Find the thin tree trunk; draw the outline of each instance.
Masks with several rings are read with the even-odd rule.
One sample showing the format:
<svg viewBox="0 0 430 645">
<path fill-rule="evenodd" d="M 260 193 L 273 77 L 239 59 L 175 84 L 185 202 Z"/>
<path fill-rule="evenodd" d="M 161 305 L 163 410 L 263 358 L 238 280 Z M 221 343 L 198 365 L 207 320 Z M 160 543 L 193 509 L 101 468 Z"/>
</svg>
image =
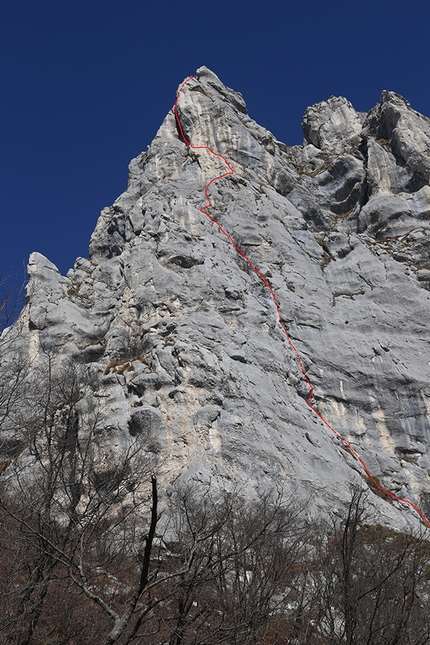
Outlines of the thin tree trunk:
<svg viewBox="0 0 430 645">
<path fill-rule="evenodd" d="M 148 583 L 151 554 L 157 521 L 157 506 L 158 502 L 157 483 L 155 476 L 152 476 L 151 480 L 152 484 L 152 497 L 151 520 L 149 532 L 145 540 L 145 546 L 141 574 L 138 587 L 135 593 L 132 597 L 125 613 L 116 620 L 112 629 L 103 641 L 103 645 L 112 645 L 118 641 L 128 626 L 135 610 L 140 597 L 144 591 Z"/>
</svg>

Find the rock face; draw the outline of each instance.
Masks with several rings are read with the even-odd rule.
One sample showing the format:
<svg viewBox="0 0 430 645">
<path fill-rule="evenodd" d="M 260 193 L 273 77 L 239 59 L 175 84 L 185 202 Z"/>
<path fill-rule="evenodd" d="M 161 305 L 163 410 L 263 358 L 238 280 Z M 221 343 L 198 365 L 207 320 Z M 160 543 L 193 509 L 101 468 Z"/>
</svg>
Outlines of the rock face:
<svg viewBox="0 0 430 645">
<path fill-rule="evenodd" d="M 214 224 L 198 210 L 205 202 L 203 191 L 210 179 L 226 170 L 223 162 L 203 149 L 194 151 L 182 141 L 171 110 L 148 149 L 131 162 L 128 188 L 112 206 L 103 210 L 90 241 L 89 259 L 79 258 L 65 278 L 38 252 L 30 256 L 27 304 L 16 324 L 1 336 L 4 360 L 16 351 L 36 362 L 48 355 L 80 360 L 98 378 L 98 390 L 86 396 L 91 408 L 91 396 L 104 399 L 100 437 L 109 460 L 126 447 L 131 438 L 146 434 L 166 482 L 192 478 L 256 487 L 273 483 L 294 487 L 299 498 L 311 498 L 317 511 L 325 512 L 349 497 L 348 482 L 367 484 L 361 466 L 305 404 L 308 389 L 264 285 Z M 184 133 L 195 146 L 208 146 L 228 159 L 236 173 L 210 185 L 211 213 L 271 283 L 280 303 L 281 313 L 315 389 L 314 405 L 363 458 L 374 476 L 389 490 L 411 500 L 430 516 L 430 362 L 429 342 L 430 294 L 430 121 L 414 111 L 406 100 L 392 92 L 383 92 L 380 103 L 367 114 L 357 112 L 345 98 L 333 98 L 307 109 L 302 126 L 306 138 L 302 146 L 287 147 L 249 117 L 241 95 L 225 87 L 211 71 L 201 67 L 179 96 L 178 111 Z M 384 520 L 396 524 L 416 521 L 413 512 L 371 494 L 372 503 Z"/>
</svg>

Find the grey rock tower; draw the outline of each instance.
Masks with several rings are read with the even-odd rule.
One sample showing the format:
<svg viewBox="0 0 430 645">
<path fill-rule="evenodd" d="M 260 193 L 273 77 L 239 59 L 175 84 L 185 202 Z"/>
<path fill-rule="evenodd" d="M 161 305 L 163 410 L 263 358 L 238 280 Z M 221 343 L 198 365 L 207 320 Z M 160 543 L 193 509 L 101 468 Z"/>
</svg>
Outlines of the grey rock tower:
<svg viewBox="0 0 430 645">
<path fill-rule="evenodd" d="M 283 483 L 324 513 L 349 496 L 348 482 L 367 486 L 362 467 L 305 404 L 309 389 L 279 323 L 273 301 L 263 283 L 215 226 L 200 210 L 208 181 L 225 170 L 222 160 L 184 144 L 171 110 L 148 149 L 131 162 L 128 190 L 101 214 L 91 239 L 89 259 L 78 258 L 65 278 L 38 252 L 30 256 L 27 303 L 18 321 L 1 336 L 2 370 L 18 353 L 33 369 L 49 355 L 63 361 L 72 358 L 87 366 L 98 382 L 85 401 L 88 408 L 103 398 L 100 426 L 101 469 L 127 448 L 132 437 L 145 436 L 166 483 L 191 478 L 254 487 Z M 195 146 L 207 146 L 226 157 L 236 173 L 210 185 L 211 213 L 271 284 L 279 300 L 281 314 L 315 389 L 314 405 L 363 458 L 374 476 L 389 490 L 416 503 L 426 513 L 430 513 L 429 447 L 430 383 L 429 321 L 430 317 L 430 120 L 415 112 L 403 98 L 392 92 L 383 92 L 380 103 L 367 114 L 357 113 L 346 99 L 333 97 L 308 109 L 302 126 L 306 138 L 302 146 L 287 147 L 249 117 L 242 96 L 225 86 L 204 66 L 180 94 L 178 111 L 185 134 Z M 413 512 L 371 494 L 371 503 L 384 520 L 396 524 L 412 520 Z M 13 427 L 4 427 L 4 436 L 13 439 Z"/>
</svg>

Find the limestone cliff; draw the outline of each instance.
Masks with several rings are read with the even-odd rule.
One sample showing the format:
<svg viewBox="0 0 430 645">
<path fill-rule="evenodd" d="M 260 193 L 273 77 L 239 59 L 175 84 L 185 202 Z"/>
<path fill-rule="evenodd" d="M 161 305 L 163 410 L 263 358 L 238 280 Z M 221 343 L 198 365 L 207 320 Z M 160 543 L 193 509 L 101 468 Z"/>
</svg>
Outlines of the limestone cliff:
<svg viewBox="0 0 430 645">
<path fill-rule="evenodd" d="M 19 319 L 1 338 L 4 365 L 17 351 L 34 365 L 48 355 L 78 359 L 97 377 L 97 387 L 86 395 L 88 408 L 93 397 L 104 400 L 99 436 L 106 463 L 141 433 L 149 437 L 165 481 L 192 478 L 253 486 L 283 482 L 324 512 L 348 497 L 348 481 L 367 485 L 361 466 L 305 404 L 308 389 L 263 283 L 200 208 L 205 203 L 204 189 L 211 178 L 225 171 L 222 160 L 184 144 L 171 110 L 148 149 L 131 162 L 128 188 L 112 206 L 103 210 L 91 239 L 89 259 L 79 258 L 65 278 L 38 252 L 30 256 L 27 303 Z M 315 389 L 314 406 L 352 445 L 387 489 L 411 500 L 430 516 L 429 442 L 430 394 L 429 316 L 430 312 L 430 120 L 415 112 L 406 100 L 393 92 L 383 91 L 380 103 L 367 114 L 357 113 L 347 99 L 334 97 L 307 109 L 303 123 L 305 140 L 302 146 L 287 147 L 249 117 L 242 96 L 226 87 L 210 70 L 201 67 L 178 99 L 178 113 L 186 136 L 197 146 L 208 146 L 228 159 L 235 173 L 210 185 L 211 213 L 271 283 L 279 301 L 281 313 Z M 412 521 L 413 512 L 372 495 L 373 506 L 391 523 Z"/>
</svg>

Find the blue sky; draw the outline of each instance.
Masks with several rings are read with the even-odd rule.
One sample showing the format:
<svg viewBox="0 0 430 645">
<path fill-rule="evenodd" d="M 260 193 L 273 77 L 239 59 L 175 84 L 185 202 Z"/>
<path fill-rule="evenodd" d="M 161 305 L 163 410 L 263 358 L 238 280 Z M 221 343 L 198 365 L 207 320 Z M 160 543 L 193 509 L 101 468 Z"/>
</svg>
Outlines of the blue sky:
<svg viewBox="0 0 430 645">
<path fill-rule="evenodd" d="M 391 89 L 405 96 L 415 109 L 430 117 L 430 3 L 426 0 L 296 1 L 182 0 L 178 2 L 167 0 L 73 0 L 3 0 L 0 10 L 0 64 L 2 95 L 0 106 L 1 203 L 0 272 L 20 283 L 30 251 L 41 251 L 65 273 L 78 255 L 86 256 L 89 238 L 101 208 L 110 205 L 126 186 L 128 162 L 149 144 L 174 101 L 177 85 L 201 65 L 209 66 L 226 84 L 243 93 L 250 115 L 288 145 L 302 143 L 301 118 L 307 106 L 335 95 L 345 95 L 358 110 L 367 111 L 377 103 L 382 89 Z"/>
</svg>

